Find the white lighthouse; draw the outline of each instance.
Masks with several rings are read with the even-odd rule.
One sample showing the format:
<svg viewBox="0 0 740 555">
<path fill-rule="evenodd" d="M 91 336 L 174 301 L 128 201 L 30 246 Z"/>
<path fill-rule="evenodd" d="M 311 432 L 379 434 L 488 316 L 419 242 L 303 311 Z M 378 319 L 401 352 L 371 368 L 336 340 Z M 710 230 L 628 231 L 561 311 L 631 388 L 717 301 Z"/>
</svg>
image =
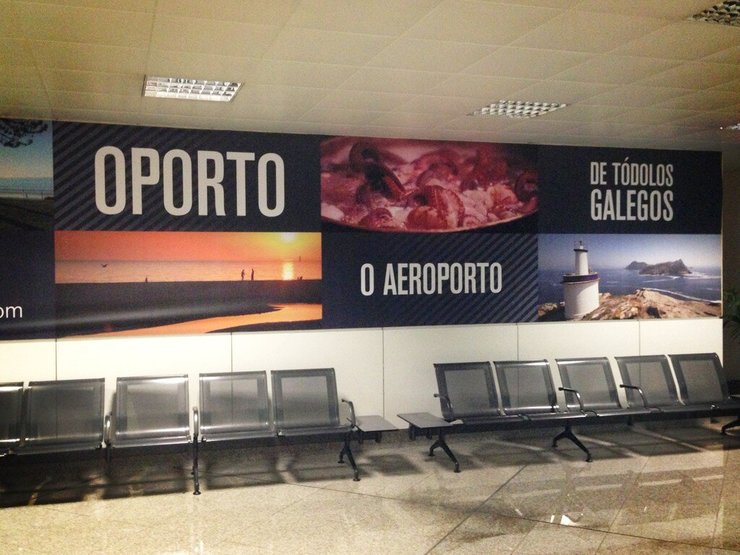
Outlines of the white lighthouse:
<svg viewBox="0 0 740 555">
<path fill-rule="evenodd" d="M 588 266 L 587 249 L 582 241 L 577 241 L 574 248 L 575 256 L 575 273 L 563 275 L 562 283 L 564 291 L 565 318 L 570 320 L 578 318 L 598 308 L 599 304 L 599 274 L 591 271 Z"/>
</svg>

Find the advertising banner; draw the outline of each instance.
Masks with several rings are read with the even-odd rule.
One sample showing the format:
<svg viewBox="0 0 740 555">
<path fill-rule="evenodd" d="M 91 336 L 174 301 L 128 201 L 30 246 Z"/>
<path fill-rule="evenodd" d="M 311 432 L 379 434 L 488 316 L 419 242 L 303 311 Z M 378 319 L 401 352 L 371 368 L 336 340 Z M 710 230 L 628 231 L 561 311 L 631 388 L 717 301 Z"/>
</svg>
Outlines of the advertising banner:
<svg viewBox="0 0 740 555">
<path fill-rule="evenodd" d="M 472 324 L 588 319 L 720 316 L 721 161 L 718 153 L 612 149 L 254 133 L 0 119 L 0 339 L 138 334 L 180 334 L 265 330 Z"/>
</svg>

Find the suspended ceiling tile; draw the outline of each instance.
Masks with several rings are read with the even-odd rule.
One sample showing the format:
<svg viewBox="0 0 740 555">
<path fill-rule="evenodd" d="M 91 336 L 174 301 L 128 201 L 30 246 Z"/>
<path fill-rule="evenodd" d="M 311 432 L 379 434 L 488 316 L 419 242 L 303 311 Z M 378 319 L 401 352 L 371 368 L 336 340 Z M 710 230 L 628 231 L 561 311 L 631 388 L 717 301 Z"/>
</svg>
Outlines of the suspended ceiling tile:
<svg viewBox="0 0 740 555">
<path fill-rule="evenodd" d="M 19 38 L 10 38 L 0 37 L 0 67 L 17 66 L 31 66 L 35 65 L 35 60 L 30 46 L 27 41 Z"/>
<path fill-rule="evenodd" d="M 31 88 L 16 86 L 7 87 L 3 86 L 0 89 L 0 106 L 10 106 L 28 108 L 37 107 L 35 108 L 45 109 L 49 107 L 49 101 L 45 90 L 36 88 Z"/>
<path fill-rule="evenodd" d="M 384 48 L 393 39 L 383 36 L 343 32 L 323 31 L 301 28 L 285 28 L 271 45 L 265 54 L 265 59 L 305 61 L 330 64 L 361 65 L 365 63 Z"/>
<path fill-rule="evenodd" d="M 652 108 L 640 108 L 626 111 L 620 116 L 619 120 L 623 122 L 630 122 L 638 124 L 650 124 L 659 125 L 684 121 L 693 116 L 697 115 L 697 111 L 670 109 L 660 109 Z"/>
<path fill-rule="evenodd" d="M 16 65 L 6 66 L 0 65 L 0 73 L 3 77 L 2 81 L 4 86 L 8 88 L 18 87 L 22 88 L 39 89 L 44 90 L 44 83 L 38 69 L 33 66 L 26 66 Z"/>
<path fill-rule="evenodd" d="M 69 91 L 49 91 L 48 95 L 51 107 L 55 113 L 59 110 L 84 110 L 105 111 L 116 112 L 114 111 L 135 112 L 141 108 L 141 96 L 118 95 L 89 93 Z"/>
<path fill-rule="evenodd" d="M 419 95 L 413 97 L 403 104 L 402 108 L 411 112 L 430 112 L 441 113 L 456 116 L 461 116 L 470 113 L 476 109 L 480 108 L 473 99 L 466 97 L 457 97 L 426 95 Z"/>
<path fill-rule="evenodd" d="M 357 69 L 353 66 L 294 61 L 274 60 L 267 61 L 263 60 L 247 78 L 245 82 L 251 82 L 259 84 L 289 85 L 320 88 L 336 88 L 349 78 Z"/>
<path fill-rule="evenodd" d="M 612 105 L 632 107 L 645 107 L 657 103 L 684 96 L 689 92 L 685 89 L 681 89 L 654 87 L 648 87 L 637 85 L 627 85 L 616 87 L 596 95 L 583 101 L 585 104 L 598 105 Z"/>
<path fill-rule="evenodd" d="M 477 0 L 445 0 L 408 30 L 406 35 L 412 37 L 475 43 L 493 45 L 505 45 L 517 39 L 563 12 L 559 9 L 544 8 L 537 6 L 524 6 Z"/>
<path fill-rule="evenodd" d="M 740 87 L 733 90 L 710 89 L 695 92 L 676 98 L 654 104 L 656 108 L 675 109 L 692 110 L 696 111 L 709 110 L 737 110 L 740 115 Z"/>
<path fill-rule="evenodd" d="M 383 1 L 369 2 L 365 0 L 303 0 L 298 5 L 289 22 L 289 27 L 301 27 L 332 31 L 344 31 L 356 33 L 386 35 L 395 36 L 399 35 L 421 18 L 438 3 L 438 0 L 417 0 L 413 2 L 387 2 Z"/>
<path fill-rule="evenodd" d="M 116 0 L 115 4 L 108 0 L 15 0 L 17 4 L 28 3 L 41 3 L 65 6 L 71 6 L 102 9 L 108 9 L 113 8 L 120 11 L 149 12 L 153 12 L 158 0 Z"/>
<path fill-rule="evenodd" d="M 312 107 L 326 96 L 330 92 L 329 89 L 324 89 L 304 87 L 287 87 L 276 85 L 269 85 L 256 84 L 244 86 L 238 93 L 237 96 L 233 102 L 238 106 L 243 104 L 252 103 L 260 105 L 268 105 L 272 104 L 281 105 L 291 105 L 305 109 Z"/>
<path fill-rule="evenodd" d="M 737 45 L 737 29 L 728 26 L 690 21 L 682 21 L 658 29 L 653 32 L 640 36 L 616 49 L 612 54 L 618 54 L 680 60 L 693 60 L 714 54 L 726 49 Z"/>
<path fill-rule="evenodd" d="M 581 0 L 576 7 L 580 10 L 590 10 L 599 12 L 612 13 L 634 16 L 641 16 L 661 18 L 671 20 L 678 20 L 685 19 L 707 8 L 713 3 L 718 3 L 722 0 Z"/>
<path fill-rule="evenodd" d="M 49 41 L 32 41 L 32 46 L 34 57 L 38 66 L 43 67 L 74 70 L 131 73 L 141 73 L 143 77 L 146 71 L 147 51 L 146 47 L 126 47 L 103 45 L 90 46 L 85 44 Z"/>
<path fill-rule="evenodd" d="M 222 21 L 170 15 L 158 15 L 155 20 L 152 34 L 151 47 L 155 49 L 175 51 L 222 55 L 257 57 L 262 56 L 278 35 L 280 28 L 272 25 L 262 25 L 232 21 Z"/>
<path fill-rule="evenodd" d="M 476 75 L 457 74 L 449 77 L 443 82 L 429 90 L 430 94 L 443 96 L 462 97 L 468 97 L 477 102 L 489 103 L 516 95 L 522 90 L 537 82 L 535 80 L 503 77 L 491 77 Z M 518 96 L 515 100 L 529 100 Z M 474 109 L 481 108 L 477 104 Z"/>
<path fill-rule="evenodd" d="M 367 125 L 381 112 L 373 112 L 366 110 L 354 110 L 338 108 L 320 108 L 314 107 L 305 113 L 303 117 L 303 121 L 320 123 L 327 122 L 332 124 L 351 125 Z"/>
<path fill-rule="evenodd" d="M 137 74 L 106 73 L 58 69 L 42 68 L 41 72 L 45 86 L 48 90 L 63 91 L 71 91 L 134 96 L 140 93 L 142 86 L 142 78 Z"/>
<path fill-rule="evenodd" d="M 10 0 L 0 0 L 0 14 L 3 14 L 0 18 L 0 37 L 5 39 L 18 38 L 22 38 L 23 34 L 17 20 L 14 9 L 14 3 Z"/>
<path fill-rule="evenodd" d="M 714 89 L 733 92 L 740 90 L 740 78 L 731 82 L 721 85 L 714 87 Z"/>
<path fill-rule="evenodd" d="M 622 106 L 598 105 L 586 105 L 580 104 L 567 107 L 564 109 L 557 110 L 547 114 L 547 119 L 554 120 L 572 122 L 585 122 L 595 120 L 602 121 L 619 119 L 622 114 L 628 109 Z"/>
<path fill-rule="evenodd" d="M 299 4 L 299 0 L 283 0 L 267 2 L 261 1 L 246 2 L 242 0 L 157 0 L 156 7 L 157 14 L 174 15 L 182 15 L 195 18 L 220 20 L 282 27 L 290 18 L 296 8 Z"/>
<path fill-rule="evenodd" d="M 260 64 L 260 59 L 243 56 L 232 56 L 216 54 L 198 53 L 189 53 L 184 56 L 182 52 L 168 50 L 152 49 L 149 53 L 146 69 L 146 74 L 150 76 L 173 77 L 244 82 L 250 80 Z"/>
<path fill-rule="evenodd" d="M 587 61 L 591 55 L 586 53 L 526 48 L 500 47 L 496 51 L 466 68 L 462 73 L 483 75 L 533 79 L 541 79 L 550 77 L 560 72 L 583 63 Z"/>
<path fill-rule="evenodd" d="M 608 22 L 591 12 L 569 11 L 547 22 L 512 42 L 513 45 L 527 47 L 584 52 L 603 53 L 614 49 L 652 30 L 665 25 L 664 20 L 615 14 L 610 17 Z"/>
<path fill-rule="evenodd" d="M 398 110 L 399 107 L 415 97 L 410 94 L 355 90 L 327 90 L 325 96 L 316 105 L 317 108 L 329 108 L 333 107 L 347 109 L 365 109 L 373 111 L 391 111 Z"/>
<path fill-rule="evenodd" d="M 403 127 L 407 129 L 422 129 L 440 126 L 450 118 L 442 114 L 418 113 L 398 113 L 394 112 L 392 113 L 382 113 L 372 120 L 372 124 L 376 125 L 398 127 Z"/>
<path fill-rule="evenodd" d="M 368 61 L 367 65 L 373 67 L 382 67 L 429 71 L 439 71 L 443 69 L 447 72 L 459 71 L 476 62 L 493 51 L 494 47 L 485 45 L 445 41 L 436 41 L 425 39 L 399 38 L 391 43 L 374 57 Z"/>
<path fill-rule="evenodd" d="M 691 62 L 675 67 L 640 81 L 639 85 L 681 88 L 703 90 L 716 86 L 726 84 L 740 78 L 740 65 L 719 64 L 700 62 Z"/>
<path fill-rule="evenodd" d="M 717 110 L 719 111 L 706 112 L 681 120 L 684 125 L 703 126 L 707 129 L 718 129 L 721 127 L 725 127 L 739 123 L 738 118 L 738 112 L 734 111 L 727 111 Z"/>
<path fill-rule="evenodd" d="M 141 124 L 138 112 L 112 111 L 88 109 L 63 108 L 52 109 L 52 118 L 56 121 L 67 121 L 97 123 L 125 125 L 130 125 Z"/>
<path fill-rule="evenodd" d="M 727 64 L 733 64 L 737 66 L 740 62 L 740 46 L 734 46 L 709 55 L 701 59 L 701 61 L 705 62 Z"/>
<path fill-rule="evenodd" d="M 617 84 L 628 84 L 674 67 L 680 62 L 676 61 L 628 56 L 602 55 L 595 55 L 584 63 L 557 74 L 555 77 L 559 80 L 567 81 L 594 82 Z"/>
<path fill-rule="evenodd" d="M 568 82 L 551 79 L 537 82 L 517 92 L 520 96 L 516 100 L 524 100 L 534 102 L 554 102 L 570 104 L 582 101 L 603 93 L 613 90 L 616 86 L 600 83 L 584 83 Z"/>
<path fill-rule="evenodd" d="M 380 92 L 412 94 L 425 91 L 430 91 L 449 75 L 432 72 L 415 71 L 387 68 L 387 69 L 363 67 L 351 75 L 339 88 L 345 90 L 364 90 Z"/>
<path fill-rule="evenodd" d="M 16 3 L 15 8 L 18 23 L 23 30 L 24 35 L 30 39 L 113 45 L 117 46 L 144 45 L 149 41 L 153 17 L 151 13 L 45 4 L 25 3 Z"/>
</svg>

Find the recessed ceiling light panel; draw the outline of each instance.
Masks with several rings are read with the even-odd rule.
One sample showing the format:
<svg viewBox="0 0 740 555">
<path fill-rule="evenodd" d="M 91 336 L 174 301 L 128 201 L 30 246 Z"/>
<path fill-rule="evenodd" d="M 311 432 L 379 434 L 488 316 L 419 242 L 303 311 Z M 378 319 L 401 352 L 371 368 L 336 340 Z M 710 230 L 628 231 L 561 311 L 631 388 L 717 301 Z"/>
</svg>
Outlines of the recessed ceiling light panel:
<svg viewBox="0 0 740 555">
<path fill-rule="evenodd" d="M 689 20 L 703 21 L 723 24 L 733 26 L 740 26 L 740 0 L 725 0 L 725 1 L 715 5 L 712 7 L 688 18 Z"/>
<path fill-rule="evenodd" d="M 740 131 L 740 123 L 724 126 L 721 126 L 720 129 L 723 130 Z"/>
<path fill-rule="evenodd" d="M 226 102 L 231 101 L 238 91 L 242 84 L 237 82 L 216 81 L 178 78 L 147 76 L 144 82 L 143 95 L 149 97 Z"/>
<path fill-rule="evenodd" d="M 531 118 L 543 115 L 558 109 L 563 108 L 568 105 L 560 103 L 538 102 L 502 100 L 481 108 L 468 115 L 479 116 L 503 116 L 513 118 Z"/>
</svg>

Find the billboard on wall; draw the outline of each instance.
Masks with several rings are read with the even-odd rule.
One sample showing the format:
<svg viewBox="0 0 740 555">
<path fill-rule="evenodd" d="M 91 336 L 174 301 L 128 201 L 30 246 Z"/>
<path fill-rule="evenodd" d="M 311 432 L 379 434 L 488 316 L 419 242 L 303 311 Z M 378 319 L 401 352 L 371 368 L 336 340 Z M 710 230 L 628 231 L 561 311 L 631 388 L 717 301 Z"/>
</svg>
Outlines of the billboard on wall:
<svg viewBox="0 0 740 555">
<path fill-rule="evenodd" d="M 261 330 L 466 324 L 589 319 L 719 316 L 721 180 L 718 153 L 585 148 L 188 130 L 75 123 L 3 120 L 0 151 L 0 338 L 58 337 L 107 334 L 175 334 Z"/>
</svg>

